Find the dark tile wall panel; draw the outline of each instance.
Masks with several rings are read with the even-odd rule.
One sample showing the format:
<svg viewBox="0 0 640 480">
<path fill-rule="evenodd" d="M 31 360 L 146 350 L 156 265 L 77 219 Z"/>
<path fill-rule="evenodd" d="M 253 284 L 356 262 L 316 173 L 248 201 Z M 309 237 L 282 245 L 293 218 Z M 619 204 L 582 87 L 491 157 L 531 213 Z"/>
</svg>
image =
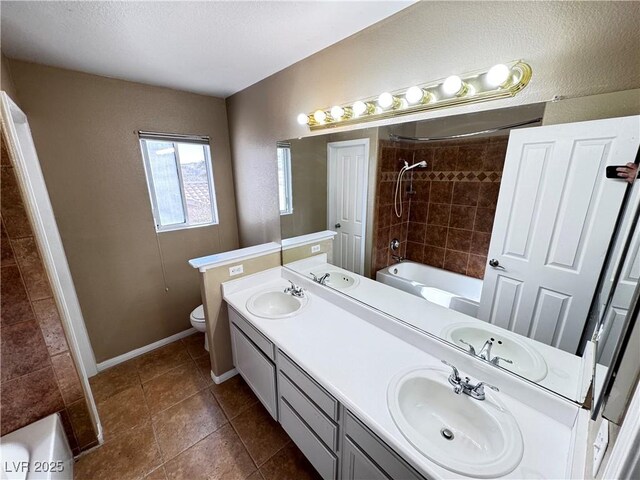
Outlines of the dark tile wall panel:
<svg viewBox="0 0 640 480">
<path fill-rule="evenodd" d="M 1 255 L 0 259 L 1 289 L 0 335 L 1 339 L 1 392 L 0 397 L 1 411 L 0 434 L 4 435 L 46 416 L 57 412 L 61 414 L 69 442 L 75 454 L 97 444 L 97 440 L 75 364 L 70 353 L 51 288 L 25 208 L 13 167 L 2 138 L 0 226 Z"/>
<path fill-rule="evenodd" d="M 391 257 L 389 241 L 397 237 L 401 243 L 400 255 L 417 262 L 483 279 L 506 152 L 508 136 L 493 137 L 417 144 L 381 141 L 379 147 L 380 157 L 377 182 L 374 252 L 374 272 L 395 262 Z M 405 213 L 398 219 L 393 211 L 395 181 L 405 159 L 411 163 L 425 160 L 428 164 L 427 168 L 413 169 L 412 194 L 406 193 L 411 175 L 406 174 L 402 196 Z"/>
</svg>

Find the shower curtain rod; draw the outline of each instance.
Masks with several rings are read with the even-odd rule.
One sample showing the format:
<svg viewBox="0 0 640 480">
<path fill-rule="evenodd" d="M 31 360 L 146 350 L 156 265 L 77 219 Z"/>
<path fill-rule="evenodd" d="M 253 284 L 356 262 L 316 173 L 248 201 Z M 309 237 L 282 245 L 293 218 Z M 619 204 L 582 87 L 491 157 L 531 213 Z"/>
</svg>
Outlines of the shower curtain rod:
<svg viewBox="0 0 640 480">
<path fill-rule="evenodd" d="M 463 138 L 477 135 L 497 132 L 502 130 L 514 128 L 540 122 L 542 117 L 518 123 L 502 126 L 496 128 L 473 132 L 462 134 L 433 137 L 412 137 L 393 134 L 389 135 L 390 140 L 395 141 L 400 140 L 404 140 L 420 142 L 437 141 L 441 140 Z"/>
</svg>

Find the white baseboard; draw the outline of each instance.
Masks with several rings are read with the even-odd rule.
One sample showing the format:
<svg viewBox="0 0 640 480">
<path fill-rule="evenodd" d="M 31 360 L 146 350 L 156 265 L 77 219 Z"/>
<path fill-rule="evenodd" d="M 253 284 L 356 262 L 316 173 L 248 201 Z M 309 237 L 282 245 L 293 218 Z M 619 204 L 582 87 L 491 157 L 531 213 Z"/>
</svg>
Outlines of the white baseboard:
<svg viewBox="0 0 640 480">
<path fill-rule="evenodd" d="M 219 376 L 216 376 L 211 370 L 211 377 L 213 380 L 215 384 L 220 384 L 233 377 L 238 374 L 238 373 L 237 369 L 233 368 L 233 369 L 226 372 Z"/>
<path fill-rule="evenodd" d="M 197 330 L 193 327 L 145 346 L 139 348 L 105 361 L 97 364 L 97 368 L 98 372 L 102 371 L 131 359 L 168 344 L 197 332 Z"/>
</svg>

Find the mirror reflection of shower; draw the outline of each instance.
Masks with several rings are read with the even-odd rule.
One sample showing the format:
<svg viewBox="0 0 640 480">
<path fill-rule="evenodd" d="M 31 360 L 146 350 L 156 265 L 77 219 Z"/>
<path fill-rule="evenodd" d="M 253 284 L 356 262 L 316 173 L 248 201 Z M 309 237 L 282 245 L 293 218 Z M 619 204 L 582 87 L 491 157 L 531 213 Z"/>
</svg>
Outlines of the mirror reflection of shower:
<svg viewBox="0 0 640 480">
<path fill-rule="evenodd" d="M 427 162 L 425 161 L 418 162 L 411 165 L 409 165 L 407 161 L 404 161 L 404 165 L 401 169 L 397 178 L 396 182 L 394 200 L 394 209 L 395 215 L 399 218 L 401 218 L 403 213 L 402 190 L 402 183 L 405 173 L 417 167 L 423 168 L 427 168 Z"/>
</svg>

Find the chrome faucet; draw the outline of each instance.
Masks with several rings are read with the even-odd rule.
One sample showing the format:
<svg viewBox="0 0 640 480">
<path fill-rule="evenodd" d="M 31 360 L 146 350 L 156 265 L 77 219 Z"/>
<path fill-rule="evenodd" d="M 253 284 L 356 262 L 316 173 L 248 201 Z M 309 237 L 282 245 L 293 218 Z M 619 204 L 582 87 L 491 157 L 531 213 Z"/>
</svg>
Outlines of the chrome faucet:
<svg viewBox="0 0 640 480">
<path fill-rule="evenodd" d="M 392 258 L 395 260 L 399 263 L 403 262 L 405 259 L 405 257 L 398 255 L 392 254 Z"/>
<path fill-rule="evenodd" d="M 310 272 L 310 274 L 315 282 L 316 282 L 322 285 L 326 285 L 326 282 L 329 277 L 330 277 L 330 273 L 326 273 L 320 277 L 317 277 L 314 273 Z"/>
<path fill-rule="evenodd" d="M 290 279 L 289 282 L 291 285 L 284 290 L 284 293 L 289 294 L 290 294 L 295 297 L 301 298 L 305 296 L 303 288 L 294 284 Z"/>
<path fill-rule="evenodd" d="M 479 353 L 476 353 L 474 346 L 467 342 L 463 339 L 459 339 L 459 342 L 467 346 L 468 348 L 468 353 L 472 355 L 483 359 L 493 364 L 494 365 L 498 366 L 501 361 L 509 364 L 513 364 L 513 361 L 499 356 L 491 357 L 491 353 L 493 345 L 493 339 L 488 339 L 483 346 Z"/>
<path fill-rule="evenodd" d="M 448 378 L 449 383 L 453 386 L 454 393 L 459 394 L 463 393 L 474 399 L 482 401 L 485 400 L 486 396 L 484 388 L 487 387 L 497 392 L 498 388 L 485 382 L 478 382 L 476 385 L 472 384 L 470 378 L 468 377 L 461 378 L 458 370 L 455 366 L 444 360 L 440 360 L 446 365 L 452 368 L 452 372 Z"/>
</svg>

